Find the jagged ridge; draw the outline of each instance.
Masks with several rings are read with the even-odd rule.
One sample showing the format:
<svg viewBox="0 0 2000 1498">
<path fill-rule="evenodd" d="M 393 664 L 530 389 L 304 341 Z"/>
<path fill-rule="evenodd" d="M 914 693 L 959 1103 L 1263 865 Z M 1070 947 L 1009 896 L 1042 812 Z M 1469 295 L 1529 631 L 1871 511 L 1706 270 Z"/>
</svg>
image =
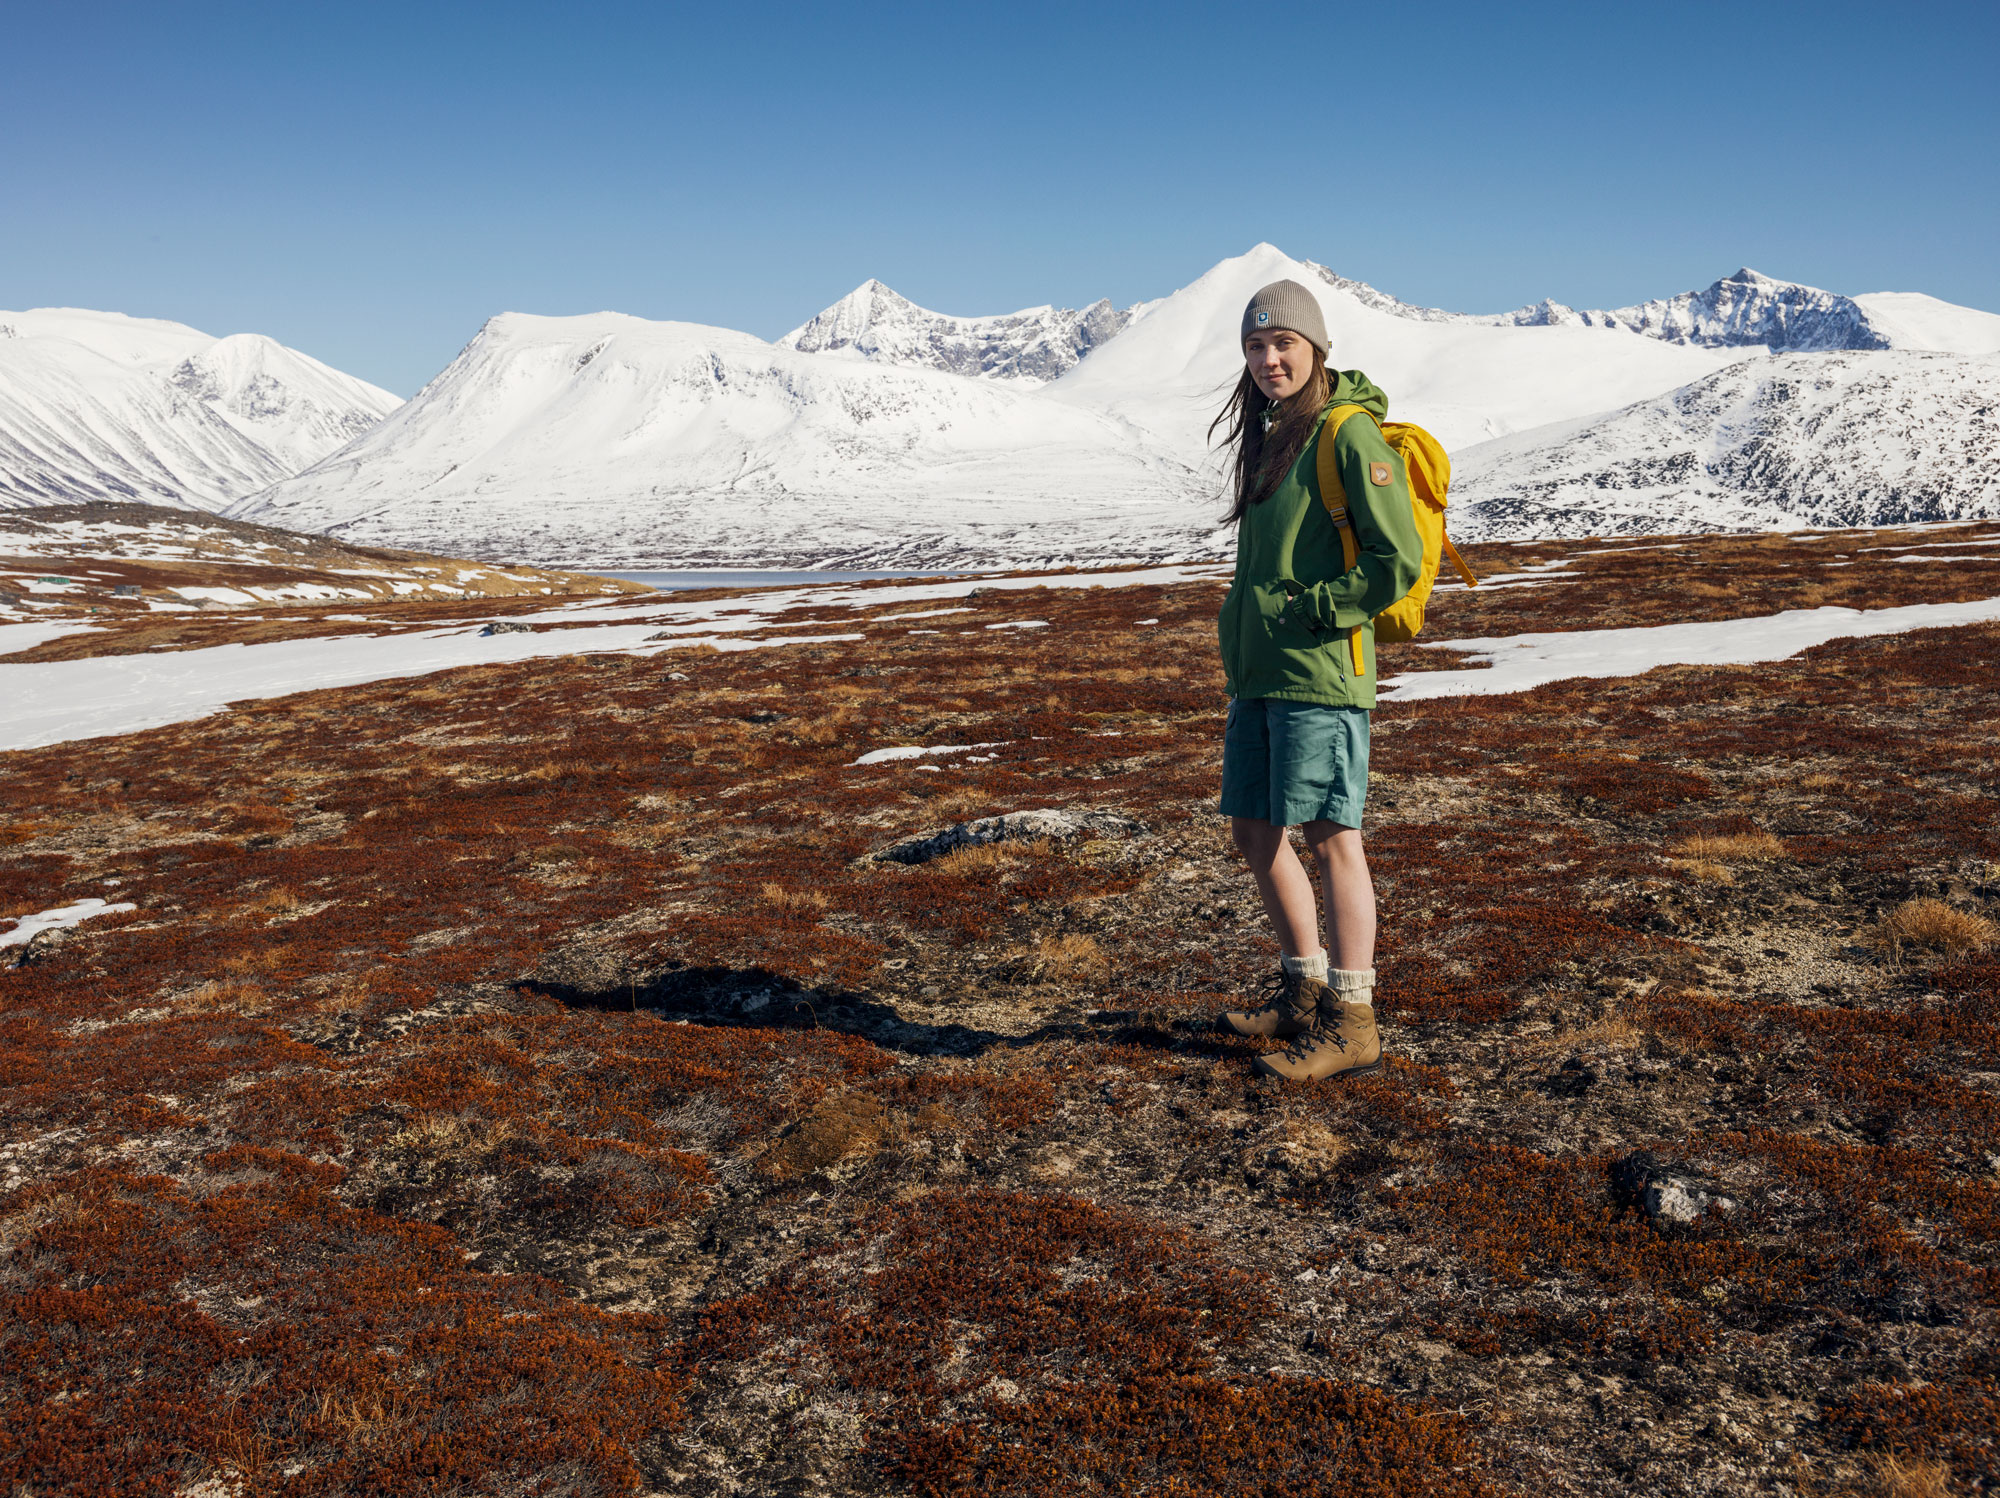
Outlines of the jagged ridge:
<svg viewBox="0 0 2000 1498">
<path fill-rule="evenodd" d="M 778 341 L 784 347 L 814 353 L 845 353 L 905 366 L 1033 385 L 1060 378 L 1094 348 L 1120 333 L 1145 306 L 1119 309 L 1103 298 L 1082 310 L 1044 306 L 993 316 L 956 318 L 922 308 L 873 278 Z"/>
</svg>

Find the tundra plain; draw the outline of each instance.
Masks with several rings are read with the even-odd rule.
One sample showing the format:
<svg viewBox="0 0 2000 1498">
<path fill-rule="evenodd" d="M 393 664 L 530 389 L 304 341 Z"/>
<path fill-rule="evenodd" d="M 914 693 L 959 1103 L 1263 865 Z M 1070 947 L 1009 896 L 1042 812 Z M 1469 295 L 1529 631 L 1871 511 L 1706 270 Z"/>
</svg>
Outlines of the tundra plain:
<svg viewBox="0 0 2000 1498">
<path fill-rule="evenodd" d="M 1387 700 L 1376 716 L 1368 838 L 1381 901 L 1382 1076 L 1310 1089 L 1264 1081 L 1211 1025 L 1274 966 L 1260 911 L 1214 806 L 1223 701 L 1212 633 L 1221 587 L 1204 581 L 987 589 L 943 603 L 789 610 L 782 647 L 554 655 L 260 700 L 181 724 L 0 754 L 0 918 L 99 900 L 130 907 L 0 948 L 0 1481 L 11 1494 L 768 1494 L 1917 1495 L 1988 1490 L 2000 1477 L 2000 815 L 2000 624 L 1840 639 L 1761 665 L 1681 665 L 1506 694 Z M 1437 594 L 1426 638 L 1445 641 L 1900 606 L 2000 597 L 2000 526 L 1472 547 L 1488 588 Z M 256 619 L 141 617 L 41 644 L 14 663 L 419 625 L 453 605 L 372 602 L 367 623 L 274 603 Z M 1095 814 L 1076 836 L 987 843 L 909 865 L 875 854 L 969 820 L 1038 808 Z M 1448 651 L 1385 647 L 1392 677 L 1468 665 Z M 483 616 L 559 631 L 545 600 L 486 599 Z"/>
</svg>

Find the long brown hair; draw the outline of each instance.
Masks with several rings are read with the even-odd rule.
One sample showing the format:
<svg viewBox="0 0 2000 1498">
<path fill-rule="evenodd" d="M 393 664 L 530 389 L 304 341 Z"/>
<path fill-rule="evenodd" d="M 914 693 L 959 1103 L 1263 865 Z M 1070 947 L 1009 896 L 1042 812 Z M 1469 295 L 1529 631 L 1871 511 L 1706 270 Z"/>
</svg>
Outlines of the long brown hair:
<svg viewBox="0 0 2000 1498">
<path fill-rule="evenodd" d="M 1218 428 L 1224 428 L 1224 441 L 1233 451 L 1230 474 L 1232 504 L 1225 522 L 1238 523 L 1250 507 L 1268 497 L 1296 460 L 1311 435 L 1316 419 L 1332 395 L 1332 379 L 1318 345 L 1311 345 L 1312 371 L 1297 393 L 1275 403 L 1260 391 L 1246 366 L 1225 404 L 1208 431 L 1212 444 Z"/>
</svg>

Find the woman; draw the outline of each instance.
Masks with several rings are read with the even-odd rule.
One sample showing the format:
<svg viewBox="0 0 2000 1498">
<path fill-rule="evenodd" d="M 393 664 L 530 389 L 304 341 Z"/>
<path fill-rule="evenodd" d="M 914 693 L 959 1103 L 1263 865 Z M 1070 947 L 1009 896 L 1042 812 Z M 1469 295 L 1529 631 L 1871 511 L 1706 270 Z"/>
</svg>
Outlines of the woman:
<svg viewBox="0 0 2000 1498">
<path fill-rule="evenodd" d="M 1281 949 L 1281 965 L 1260 1008 L 1223 1014 L 1219 1025 L 1239 1035 L 1291 1043 L 1258 1059 L 1257 1071 L 1292 1081 L 1315 1081 L 1379 1070 L 1380 1046 L 1373 1012 L 1375 903 L 1360 832 L 1368 775 L 1369 714 L 1375 703 L 1374 616 L 1409 592 L 1423 558 L 1403 465 L 1379 431 L 1387 397 L 1360 373 L 1327 369 L 1329 346 L 1322 310 L 1309 289 L 1284 280 L 1259 290 L 1244 312 L 1241 338 L 1246 368 L 1210 432 L 1227 427 L 1238 548 L 1234 578 L 1218 623 L 1228 694 L 1221 808 L 1247 861 Z M 1351 567 L 1316 474 L 1319 444 L 1331 440 L 1359 555 Z M 1286 836 L 1295 824 L 1318 863 L 1327 905 L 1323 948 L 1312 887 Z"/>
</svg>

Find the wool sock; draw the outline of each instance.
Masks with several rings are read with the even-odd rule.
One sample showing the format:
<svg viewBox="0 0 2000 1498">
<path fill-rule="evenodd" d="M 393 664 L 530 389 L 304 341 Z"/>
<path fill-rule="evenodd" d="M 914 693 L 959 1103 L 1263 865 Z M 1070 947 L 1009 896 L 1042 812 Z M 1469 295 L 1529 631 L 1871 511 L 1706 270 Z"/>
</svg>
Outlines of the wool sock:
<svg viewBox="0 0 2000 1498">
<path fill-rule="evenodd" d="M 1323 983 L 1328 980 L 1329 966 L 1328 953 L 1322 951 L 1313 955 L 1298 957 L 1281 955 L 1281 966 L 1288 976 L 1313 979 Z"/>
<path fill-rule="evenodd" d="M 1372 968 L 1365 970 L 1332 970 L 1326 980 L 1343 1003 L 1372 1005 L 1372 992 L 1376 979 L 1376 971 Z"/>
</svg>

